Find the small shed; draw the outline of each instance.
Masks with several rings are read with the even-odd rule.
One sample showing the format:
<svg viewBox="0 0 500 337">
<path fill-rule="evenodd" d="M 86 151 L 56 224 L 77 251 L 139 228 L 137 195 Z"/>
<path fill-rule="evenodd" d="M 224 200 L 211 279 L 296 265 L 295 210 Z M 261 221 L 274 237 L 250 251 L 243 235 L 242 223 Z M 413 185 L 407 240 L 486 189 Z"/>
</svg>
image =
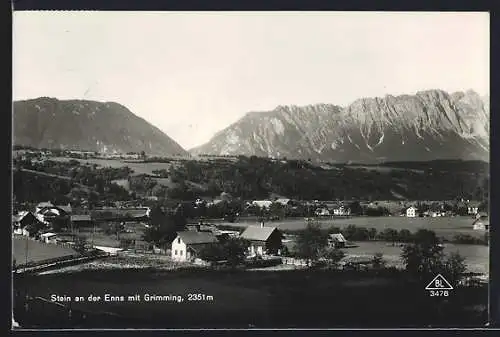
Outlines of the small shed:
<svg viewBox="0 0 500 337">
<path fill-rule="evenodd" d="M 57 241 L 57 235 L 56 233 L 48 232 L 49 233 L 44 233 L 40 235 L 41 239 L 44 243 L 56 243 Z"/>
<path fill-rule="evenodd" d="M 347 241 L 343 235 L 344 234 L 338 233 L 334 234 L 330 234 L 328 240 L 328 246 L 332 248 L 342 248 L 346 246 Z"/>
</svg>

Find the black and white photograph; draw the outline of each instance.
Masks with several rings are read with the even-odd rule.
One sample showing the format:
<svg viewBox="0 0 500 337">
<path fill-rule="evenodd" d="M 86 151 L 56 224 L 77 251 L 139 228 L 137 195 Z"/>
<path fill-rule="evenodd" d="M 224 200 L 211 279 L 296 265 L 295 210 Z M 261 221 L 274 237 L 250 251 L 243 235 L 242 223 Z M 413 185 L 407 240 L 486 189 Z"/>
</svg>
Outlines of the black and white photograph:
<svg viewBox="0 0 500 337">
<path fill-rule="evenodd" d="M 13 11 L 12 196 L 12 330 L 144 329 L 328 329 L 483 328 L 489 326 L 490 70 L 490 19 L 489 12 L 191 11 Z"/>
</svg>

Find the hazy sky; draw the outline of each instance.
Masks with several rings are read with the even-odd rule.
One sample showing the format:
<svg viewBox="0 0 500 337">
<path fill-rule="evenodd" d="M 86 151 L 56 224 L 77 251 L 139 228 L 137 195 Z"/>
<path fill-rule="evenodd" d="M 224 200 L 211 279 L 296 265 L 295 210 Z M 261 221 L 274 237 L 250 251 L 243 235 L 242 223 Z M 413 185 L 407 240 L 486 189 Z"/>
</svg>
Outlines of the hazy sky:
<svg viewBox="0 0 500 337">
<path fill-rule="evenodd" d="M 266 12 L 174 12 L 15 12 L 13 20 L 13 66 L 14 96 L 15 100 L 47 96 L 63 99 L 83 99 L 119 102 L 160 129 L 187 149 L 208 141 L 213 134 L 234 122 L 247 112 L 273 109 L 278 105 L 326 103 L 345 105 L 360 97 L 407 93 L 436 88 L 452 91 L 472 89 L 483 95 L 489 93 L 489 15 L 484 13 Z"/>
</svg>

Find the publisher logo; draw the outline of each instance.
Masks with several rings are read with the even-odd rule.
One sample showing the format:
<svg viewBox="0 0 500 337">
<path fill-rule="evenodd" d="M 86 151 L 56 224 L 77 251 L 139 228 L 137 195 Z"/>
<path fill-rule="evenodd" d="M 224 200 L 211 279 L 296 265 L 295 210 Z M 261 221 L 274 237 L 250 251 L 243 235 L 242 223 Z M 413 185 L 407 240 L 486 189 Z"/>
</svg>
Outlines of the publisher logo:
<svg viewBox="0 0 500 337">
<path fill-rule="evenodd" d="M 445 297 L 449 296 L 449 291 L 454 289 L 452 285 L 440 274 L 438 274 L 425 288 L 425 290 L 429 291 L 429 295 L 432 297 Z"/>
</svg>

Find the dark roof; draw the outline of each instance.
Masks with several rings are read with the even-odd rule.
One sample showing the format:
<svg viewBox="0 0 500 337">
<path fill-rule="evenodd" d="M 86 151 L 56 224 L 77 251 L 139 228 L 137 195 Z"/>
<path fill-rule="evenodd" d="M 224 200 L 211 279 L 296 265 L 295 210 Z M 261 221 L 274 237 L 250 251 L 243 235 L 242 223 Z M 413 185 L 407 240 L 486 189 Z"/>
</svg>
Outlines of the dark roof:
<svg viewBox="0 0 500 337">
<path fill-rule="evenodd" d="M 181 231 L 183 232 L 178 232 L 178 237 L 180 237 L 185 244 L 201 244 L 214 243 L 218 242 L 218 241 L 215 235 L 211 232 L 207 232 L 185 231 Z"/>
<path fill-rule="evenodd" d="M 82 214 L 84 215 L 71 215 L 71 221 L 90 221 L 92 220 L 91 215 L 87 214 Z"/>
<path fill-rule="evenodd" d="M 29 214 L 32 214 L 30 215 L 34 216 L 31 212 L 27 211 L 22 211 L 15 215 L 12 215 L 12 218 L 13 222 L 18 222 L 20 221 Z"/>
<path fill-rule="evenodd" d="M 249 240 L 262 241 L 267 241 L 271 235 L 278 228 L 274 227 L 270 227 L 252 226 L 248 226 L 245 230 L 241 235 L 241 239 L 242 238 Z"/>
</svg>

